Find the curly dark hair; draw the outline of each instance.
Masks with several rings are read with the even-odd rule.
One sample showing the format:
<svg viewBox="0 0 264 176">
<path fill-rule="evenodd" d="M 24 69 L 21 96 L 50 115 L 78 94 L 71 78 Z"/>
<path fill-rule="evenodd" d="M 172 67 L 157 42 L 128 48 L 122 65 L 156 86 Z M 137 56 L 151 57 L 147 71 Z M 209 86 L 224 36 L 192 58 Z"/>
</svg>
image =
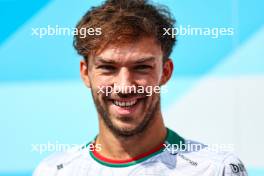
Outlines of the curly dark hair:
<svg viewBox="0 0 264 176">
<path fill-rule="evenodd" d="M 134 42 L 143 37 L 154 37 L 156 41 L 161 47 L 163 54 L 163 62 L 170 56 L 173 47 L 176 41 L 176 39 L 168 35 L 164 35 L 164 28 L 173 28 L 175 21 L 166 6 L 156 6 L 152 4 L 147 0 L 106 0 L 103 4 L 97 7 L 92 7 L 82 18 L 76 27 L 79 31 L 82 28 L 101 28 L 101 35 L 89 35 L 83 39 L 79 34 L 75 35 L 73 44 L 78 53 L 84 57 L 86 61 L 89 56 L 97 54 L 105 48 L 109 44 L 118 44 Z"/>
</svg>

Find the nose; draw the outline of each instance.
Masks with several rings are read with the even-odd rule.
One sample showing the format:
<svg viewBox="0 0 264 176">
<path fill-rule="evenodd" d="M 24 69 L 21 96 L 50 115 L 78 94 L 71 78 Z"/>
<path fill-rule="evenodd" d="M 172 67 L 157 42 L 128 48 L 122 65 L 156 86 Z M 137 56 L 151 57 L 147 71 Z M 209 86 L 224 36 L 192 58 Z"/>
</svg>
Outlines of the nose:
<svg viewBox="0 0 264 176">
<path fill-rule="evenodd" d="M 130 72 L 128 68 L 122 67 L 124 68 L 121 68 L 117 76 L 115 81 L 114 90 L 116 90 L 116 91 L 124 94 L 131 93 L 131 89 L 134 85 L 133 76 L 131 72 Z"/>
</svg>

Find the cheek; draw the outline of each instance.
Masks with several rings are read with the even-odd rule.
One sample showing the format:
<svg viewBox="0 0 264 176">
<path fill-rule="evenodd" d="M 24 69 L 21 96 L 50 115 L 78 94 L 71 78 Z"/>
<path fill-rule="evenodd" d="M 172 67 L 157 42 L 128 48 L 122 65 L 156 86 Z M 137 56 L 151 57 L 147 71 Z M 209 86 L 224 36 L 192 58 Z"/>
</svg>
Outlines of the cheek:
<svg viewBox="0 0 264 176">
<path fill-rule="evenodd" d="M 148 86 L 154 86 L 159 85 L 159 83 L 161 79 L 161 77 L 159 75 L 155 74 L 151 74 L 147 76 L 142 76 L 137 78 L 135 82 L 136 82 L 137 85 L 140 85 L 145 87 Z"/>
<path fill-rule="evenodd" d="M 100 90 L 100 88 L 110 86 L 111 84 L 111 78 L 107 76 L 94 75 L 91 80 L 92 80 L 91 83 L 94 89 Z"/>
<path fill-rule="evenodd" d="M 155 67 L 155 68 L 146 75 L 142 75 L 142 76 L 143 77 L 139 78 L 139 83 L 140 81 L 141 85 L 152 86 L 160 85 L 161 80 L 162 76 L 162 71 L 160 67 L 158 66 Z"/>
</svg>

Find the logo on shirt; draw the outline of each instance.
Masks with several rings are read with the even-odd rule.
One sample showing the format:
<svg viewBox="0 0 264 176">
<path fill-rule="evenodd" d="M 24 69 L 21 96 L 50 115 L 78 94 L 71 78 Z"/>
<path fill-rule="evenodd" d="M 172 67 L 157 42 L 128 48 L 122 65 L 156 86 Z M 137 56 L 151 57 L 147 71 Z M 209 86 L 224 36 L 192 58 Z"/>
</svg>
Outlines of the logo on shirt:
<svg viewBox="0 0 264 176">
<path fill-rule="evenodd" d="M 193 166 L 197 166 L 199 164 L 197 162 L 190 159 L 183 155 L 179 153 L 178 156 L 182 158 L 182 159 L 186 161 Z"/>
<path fill-rule="evenodd" d="M 231 163 L 230 165 L 232 172 L 236 174 L 239 173 L 246 171 L 246 170 L 243 164 L 241 163 L 235 164 Z"/>
</svg>

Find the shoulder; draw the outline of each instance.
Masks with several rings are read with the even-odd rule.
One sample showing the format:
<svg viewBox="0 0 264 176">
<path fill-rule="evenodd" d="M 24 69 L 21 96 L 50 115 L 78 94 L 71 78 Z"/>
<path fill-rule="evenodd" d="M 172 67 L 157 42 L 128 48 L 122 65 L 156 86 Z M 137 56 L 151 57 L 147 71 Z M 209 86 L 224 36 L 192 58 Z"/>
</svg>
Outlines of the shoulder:
<svg viewBox="0 0 264 176">
<path fill-rule="evenodd" d="M 40 176 L 49 175 L 51 176 L 56 175 L 57 170 L 61 163 L 69 157 L 66 153 L 67 152 L 61 152 L 63 153 L 59 153 L 53 154 L 49 156 L 42 160 L 35 170 L 33 174 L 33 176 Z"/>
<path fill-rule="evenodd" d="M 47 157 L 41 161 L 34 171 L 33 176 L 45 176 L 50 175 L 48 176 L 53 176 L 57 175 L 58 172 L 63 169 L 67 166 L 68 167 L 76 163 L 75 161 L 81 162 L 79 161 L 81 160 L 85 160 L 87 151 L 85 150 L 87 149 L 73 149 L 75 150 L 71 150 L 63 152 L 55 153 Z"/>
<path fill-rule="evenodd" d="M 233 152 L 233 146 L 227 145 L 207 145 L 200 142 L 185 139 L 180 136 L 175 132 L 169 129 L 168 130 L 168 136 L 166 141 L 165 150 L 167 154 L 176 156 L 177 160 L 178 170 L 180 167 L 182 171 L 198 173 L 203 173 L 203 175 L 207 175 L 204 173 L 211 173 L 208 175 L 231 176 L 233 175 L 238 176 L 247 176 L 247 172 L 243 163 Z"/>
<path fill-rule="evenodd" d="M 247 172 L 245 167 L 243 163 L 239 158 L 239 157 L 232 153 L 228 153 L 224 158 L 221 165 L 220 172 L 221 175 L 234 175 L 247 176 Z"/>
<path fill-rule="evenodd" d="M 231 151 L 229 150 L 223 150 L 223 149 L 205 145 L 198 142 L 190 141 L 191 140 L 186 140 L 186 144 L 190 144 L 190 146 L 196 146 L 194 147 L 190 147 L 187 151 L 180 153 L 184 156 L 192 158 L 193 161 L 194 159 L 196 163 L 202 165 L 209 165 L 213 167 L 211 168 L 214 168 L 217 175 L 226 176 L 238 175 L 241 176 L 247 176 L 247 172 L 243 163 L 238 156 Z M 194 148 L 198 146 L 200 146 L 200 148 Z"/>
</svg>

